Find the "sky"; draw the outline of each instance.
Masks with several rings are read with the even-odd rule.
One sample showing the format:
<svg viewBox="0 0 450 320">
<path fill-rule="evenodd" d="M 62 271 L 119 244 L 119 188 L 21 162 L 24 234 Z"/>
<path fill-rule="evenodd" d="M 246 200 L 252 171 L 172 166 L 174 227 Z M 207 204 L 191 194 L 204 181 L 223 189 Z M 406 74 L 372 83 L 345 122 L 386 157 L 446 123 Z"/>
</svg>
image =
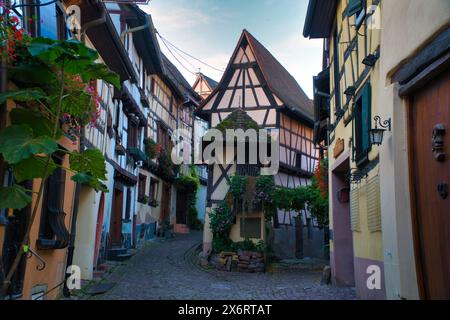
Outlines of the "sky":
<svg viewBox="0 0 450 320">
<path fill-rule="evenodd" d="M 303 37 L 302 32 L 308 4 L 308 0 L 151 0 L 148 5 L 140 6 L 143 10 L 151 15 L 156 29 L 163 37 L 180 49 L 205 62 L 217 68 L 224 70 L 236 46 L 243 29 L 247 29 L 257 39 L 263 44 L 294 77 L 309 97 L 312 98 L 313 92 L 312 77 L 321 71 L 322 53 L 322 40 L 310 40 Z M 160 40 L 161 49 L 183 74 L 190 84 L 194 83 L 196 73 L 200 67 L 201 72 L 217 81 L 221 79 L 222 73 L 185 56 L 190 63 L 177 56 L 184 66 L 180 65 Z"/>
</svg>

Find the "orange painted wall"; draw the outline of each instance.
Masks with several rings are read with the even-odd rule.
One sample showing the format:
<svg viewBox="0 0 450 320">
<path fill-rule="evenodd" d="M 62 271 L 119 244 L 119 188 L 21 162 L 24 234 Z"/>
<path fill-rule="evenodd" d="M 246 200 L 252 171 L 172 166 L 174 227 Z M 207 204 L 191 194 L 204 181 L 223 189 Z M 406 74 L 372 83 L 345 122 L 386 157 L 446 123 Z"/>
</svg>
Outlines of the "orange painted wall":
<svg viewBox="0 0 450 320">
<path fill-rule="evenodd" d="M 39 260 L 33 256 L 26 261 L 26 267 L 23 290 L 23 299 L 31 299 L 32 288 L 37 285 L 47 285 L 47 290 L 51 289 L 63 281 L 65 274 L 64 268 L 67 256 L 67 248 L 55 250 L 37 250 L 36 246 L 36 242 L 39 232 L 41 212 L 39 208 L 30 233 L 30 248 L 42 257 L 46 263 L 45 270 L 39 271 L 35 268 L 39 265 Z M 70 179 L 73 174 L 66 171 L 64 204 L 65 220 L 66 229 L 70 231 L 72 218 L 76 183 Z M 59 141 L 60 146 L 70 151 L 79 150 L 79 140 L 74 142 L 68 138 L 63 136 Z M 46 300 L 56 299 L 60 295 L 63 285 L 59 288 L 54 290 L 43 298 Z M 40 184 L 40 179 L 33 180 L 33 191 L 36 192 L 33 196 L 32 205 L 32 209 L 37 199 L 37 194 Z M 3 226 L 0 230 L 0 244 L 2 244 L 4 237 L 5 228 Z M 8 101 L 7 108 L 8 112 L 15 107 L 14 102 Z M 68 167 L 70 162 L 67 154 L 63 161 L 63 166 Z M 5 117 L 2 122 L 2 127 L 9 124 L 9 117 Z M 3 244 L 0 249 L 3 250 Z"/>
</svg>

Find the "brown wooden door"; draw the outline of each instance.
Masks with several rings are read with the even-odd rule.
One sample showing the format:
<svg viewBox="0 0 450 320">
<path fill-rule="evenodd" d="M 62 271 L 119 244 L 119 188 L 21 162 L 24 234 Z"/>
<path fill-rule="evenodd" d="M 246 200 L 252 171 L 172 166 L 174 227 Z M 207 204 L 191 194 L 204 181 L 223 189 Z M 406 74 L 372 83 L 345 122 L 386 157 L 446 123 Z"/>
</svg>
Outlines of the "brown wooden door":
<svg viewBox="0 0 450 320">
<path fill-rule="evenodd" d="M 187 224 L 187 216 L 188 206 L 187 197 L 186 193 L 181 192 L 177 192 L 176 203 L 176 223 L 179 224 Z"/>
<path fill-rule="evenodd" d="M 167 183 L 164 182 L 162 187 L 161 208 L 160 217 L 160 221 L 162 222 L 169 218 L 170 214 L 170 210 L 171 192 L 171 185 Z"/>
<path fill-rule="evenodd" d="M 447 72 L 432 81 L 425 87 L 414 93 L 411 98 L 410 137 L 412 160 L 411 177 L 415 191 L 414 195 L 415 209 L 416 252 L 419 280 L 423 298 L 430 299 L 450 299 L 450 196 L 441 196 L 438 190 L 438 184 L 446 185 L 450 188 L 450 72 Z M 432 152 L 432 132 L 437 124 L 444 124 L 446 131 L 444 138 L 444 150 L 446 154 L 444 161 L 437 161 Z"/>
<path fill-rule="evenodd" d="M 123 191 L 118 189 L 114 189 L 112 208 L 111 214 L 110 229 L 110 247 L 117 246 L 121 246 L 122 238 L 122 219 L 123 197 Z"/>
<path fill-rule="evenodd" d="M 103 192 L 100 197 L 100 201 L 99 206 L 97 218 L 96 231 L 95 247 L 94 252 L 94 261 L 93 259 L 94 266 L 97 266 L 97 262 L 98 258 L 100 243 L 101 239 L 103 222 L 104 216 L 104 209 L 105 195 Z"/>
</svg>

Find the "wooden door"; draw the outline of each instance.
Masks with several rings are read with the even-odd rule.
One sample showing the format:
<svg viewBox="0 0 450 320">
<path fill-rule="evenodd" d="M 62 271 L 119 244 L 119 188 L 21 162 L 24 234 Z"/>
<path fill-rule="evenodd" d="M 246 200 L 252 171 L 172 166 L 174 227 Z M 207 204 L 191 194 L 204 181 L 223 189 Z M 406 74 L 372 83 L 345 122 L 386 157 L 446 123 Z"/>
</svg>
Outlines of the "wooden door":
<svg viewBox="0 0 450 320">
<path fill-rule="evenodd" d="M 111 213 L 110 230 L 110 246 L 112 247 L 117 246 L 121 246 L 122 242 L 122 219 L 123 197 L 123 191 L 118 189 L 114 189 L 112 209 Z"/>
<path fill-rule="evenodd" d="M 411 98 L 410 123 L 410 140 L 412 165 L 411 170 L 412 185 L 414 190 L 413 199 L 413 206 L 415 230 L 416 254 L 418 274 L 422 297 L 426 299 L 450 299 L 450 196 L 437 190 L 450 189 L 450 72 L 447 72 L 427 84 L 427 86 L 414 93 Z M 445 159 L 438 161 L 432 151 L 432 134 L 437 125 L 443 126 L 446 132 L 443 136 Z"/>
<path fill-rule="evenodd" d="M 179 224 L 187 224 L 187 213 L 188 209 L 187 194 L 182 192 L 177 192 L 176 203 L 176 223 Z"/>
<path fill-rule="evenodd" d="M 104 204 L 105 196 L 103 192 L 100 197 L 99 207 L 98 211 L 96 229 L 95 247 L 94 252 L 94 266 L 97 266 L 97 263 L 99 251 L 100 242 L 101 238 L 102 230 L 104 215 Z"/>
<path fill-rule="evenodd" d="M 165 221 L 170 215 L 170 211 L 171 191 L 171 185 L 168 183 L 164 182 L 162 188 L 161 206 L 160 219 L 161 222 Z"/>
</svg>

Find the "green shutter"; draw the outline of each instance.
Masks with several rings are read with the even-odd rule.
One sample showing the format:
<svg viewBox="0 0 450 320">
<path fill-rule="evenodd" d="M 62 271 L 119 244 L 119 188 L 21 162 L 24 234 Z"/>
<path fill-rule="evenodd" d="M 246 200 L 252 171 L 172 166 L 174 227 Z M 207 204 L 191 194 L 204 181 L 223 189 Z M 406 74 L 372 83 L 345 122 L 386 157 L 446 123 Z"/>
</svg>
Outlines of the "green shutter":
<svg viewBox="0 0 450 320">
<path fill-rule="evenodd" d="M 357 13 L 362 9 L 363 9 L 362 2 L 361 0 L 349 0 L 348 6 L 347 8 L 347 12 L 348 16 L 351 16 Z"/>
<path fill-rule="evenodd" d="M 371 88 L 370 83 L 367 83 L 362 90 L 362 96 L 361 94 L 362 104 L 361 120 L 362 122 L 362 149 L 363 151 L 367 150 L 370 146 L 369 133 L 370 128 L 371 130 Z"/>
</svg>

